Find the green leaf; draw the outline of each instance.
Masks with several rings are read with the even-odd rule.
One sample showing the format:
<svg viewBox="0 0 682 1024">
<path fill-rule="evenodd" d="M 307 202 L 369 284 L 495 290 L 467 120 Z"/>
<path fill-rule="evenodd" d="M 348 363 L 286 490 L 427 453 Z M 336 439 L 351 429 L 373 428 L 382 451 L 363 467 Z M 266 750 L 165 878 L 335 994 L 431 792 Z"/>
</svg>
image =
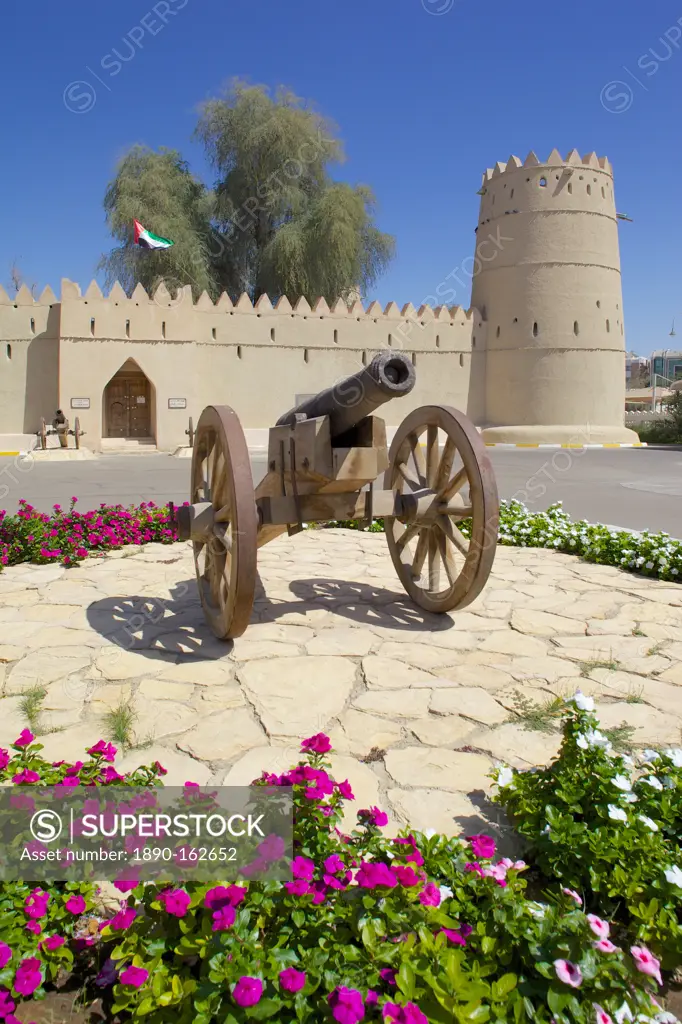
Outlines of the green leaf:
<svg viewBox="0 0 682 1024">
<path fill-rule="evenodd" d="M 299 910 L 295 910 L 292 914 L 292 919 L 294 923 L 298 929 L 302 929 L 305 922 L 305 915 L 303 911 Z"/>
<path fill-rule="evenodd" d="M 398 989 L 405 995 L 408 1001 L 412 1000 L 414 996 L 415 976 L 414 972 L 409 963 L 403 962 L 400 967 L 396 980 Z"/>
<path fill-rule="evenodd" d="M 511 992 L 516 986 L 518 982 L 517 976 L 512 973 L 506 973 L 492 984 L 492 995 L 494 1000 L 501 1000 Z"/>
<path fill-rule="evenodd" d="M 247 1012 L 248 1018 L 256 1020 L 265 1020 L 277 1014 L 282 1008 L 283 1004 L 279 999 L 267 998 L 262 1000 Z"/>
</svg>

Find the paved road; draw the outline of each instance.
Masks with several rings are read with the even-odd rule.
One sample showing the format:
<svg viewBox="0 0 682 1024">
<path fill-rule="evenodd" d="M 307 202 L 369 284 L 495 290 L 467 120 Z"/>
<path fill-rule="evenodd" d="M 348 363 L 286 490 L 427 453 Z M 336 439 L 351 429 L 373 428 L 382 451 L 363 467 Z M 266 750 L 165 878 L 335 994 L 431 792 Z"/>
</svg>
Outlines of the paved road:
<svg viewBox="0 0 682 1024">
<path fill-rule="evenodd" d="M 664 530 L 675 537 L 682 537 L 682 451 L 646 449 L 598 450 L 528 450 L 488 449 L 497 477 L 501 498 L 517 497 L 533 510 L 541 510 L 560 499 L 571 516 L 633 529 Z M 0 458 L 0 507 L 14 513 L 20 497 L 47 512 L 56 501 L 66 508 L 72 495 L 79 497 L 78 508 L 85 511 L 103 502 L 129 504 L 146 500 L 182 502 L 188 498 L 190 462 L 165 455 L 106 456 L 87 462 L 36 464 L 20 473 L 16 458 Z M 265 456 L 254 456 L 251 463 L 255 483 L 265 472 Z"/>
</svg>

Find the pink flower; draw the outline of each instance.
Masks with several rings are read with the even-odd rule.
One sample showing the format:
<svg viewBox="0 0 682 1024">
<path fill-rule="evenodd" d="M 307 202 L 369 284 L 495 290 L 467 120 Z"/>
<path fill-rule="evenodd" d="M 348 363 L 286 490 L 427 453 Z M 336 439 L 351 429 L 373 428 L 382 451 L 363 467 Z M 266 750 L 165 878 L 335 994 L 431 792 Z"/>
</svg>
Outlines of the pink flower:
<svg viewBox="0 0 682 1024">
<path fill-rule="evenodd" d="M 580 986 L 582 982 L 582 973 L 579 966 L 567 960 L 562 959 L 554 960 L 554 965 L 557 976 L 559 980 L 572 987 L 576 988 Z"/>
<path fill-rule="evenodd" d="M 390 985 L 396 985 L 396 970 L 389 968 L 382 968 L 379 972 L 381 979 Z"/>
<path fill-rule="evenodd" d="M 234 924 L 236 917 L 236 912 L 233 906 L 227 904 L 214 911 L 212 916 L 213 920 L 212 931 L 224 931 L 230 928 Z"/>
<path fill-rule="evenodd" d="M 80 785 L 80 779 L 76 776 L 67 776 L 57 784 L 62 786 L 69 787 L 75 787 Z"/>
<path fill-rule="evenodd" d="M 260 1001 L 263 991 L 263 983 L 260 979 L 247 976 L 242 976 L 236 984 L 232 994 L 234 1000 L 239 1006 L 246 1007 L 252 1006 L 256 1004 Z"/>
<path fill-rule="evenodd" d="M 235 885 L 217 886 L 207 892 L 204 898 L 204 906 L 212 910 L 218 910 L 225 906 L 237 907 L 243 900 L 246 896 L 247 890 L 243 887 Z"/>
<path fill-rule="evenodd" d="M 358 885 L 365 888 L 373 888 L 381 886 L 392 888 L 398 884 L 398 879 L 396 873 L 386 864 L 382 862 L 363 862 L 360 868 L 356 873 L 355 879 Z"/>
<path fill-rule="evenodd" d="M 35 783 L 40 781 L 40 775 L 36 772 L 32 770 L 25 770 L 12 777 L 12 782 L 18 785 Z"/>
<path fill-rule="evenodd" d="M 293 992 L 298 992 L 305 986 L 306 978 L 305 972 L 299 971 L 290 966 L 279 973 L 279 979 L 280 985 L 284 991 Z"/>
<path fill-rule="evenodd" d="M 315 869 L 315 865 L 313 861 L 301 856 L 293 858 L 292 865 L 292 874 L 295 879 L 303 879 L 310 882 L 314 876 Z"/>
<path fill-rule="evenodd" d="M 385 1004 L 382 1010 L 382 1014 L 384 1018 L 385 1024 L 428 1024 L 428 1019 L 415 1003 L 409 1002 L 402 1007 L 392 1003 Z"/>
<path fill-rule="evenodd" d="M 117 751 L 117 748 L 110 743 L 106 743 L 102 738 L 96 744 L 87 750 L 87 753 L 94 757 L 100 755 L 106 762 L 114 762 Z"/>
<path fill-rule="evenodd" d="M 0 970 L 4 968 L 12 957 L 12 949 L 5 942 L 0 942 Z"/>
<path fill-rule="evenodd" d="M 163 903 L 166 912 L 176 917 L 181 918 L 185 916 L 189 907 L 192 899 L 184 889 L 169 889 L 159 894 L 159 901 Z"/>
<path fill-rule="evenodd" d="M 49 894 L 38 888 L 32 891 L 26 899 L 24 905 L 24 910 L 27 916 L 33 919 L 38 919 L 47 915 L 47 906 L 50 899 Z"/>
<path fill-rule="evenodd" d="M 592 931 L 596 935 L 598 939 L 604 939 L 608 938 L 610 932 L 610 928 L 608 923 L 594 914 L 587 914 L 587 920 Z"/>
<path fill-rule="evenodd" d="M 592 943 L 593 947 L 600 952 L 605 953 L 612 953 L 617 951 L 618 947 L 612 943 L 609 939 L 605 938 L 604 939 L 600 939 Z"/>
<path fill-rule="evenodd" d="M 439 906 L 441 901 L 441 894 L 438 886 L 429 881 L 419 895 L 419 901 L 426 906 Z"/>
<path fill-rule="evenodd" d="M 6 749 L 0 747 L 0 770 L 4 770 L 7 766 L 9 762 L 10 758 L 9 753 Z"/>
<path fill-rule="evenodd" d="M 41 925 L 36 921 L 30 921 L 25 925 L 26 929 L 36 935 L 40 935 L 42 930 Z"/>
<path fill-rule="evenodd" d="M 284 887 L 290 895 L 297 896 L 301 896 L 309 894 L 312 890 L 309 882 L 304 879 L 297 879 L 296 881 L 284 883 Z"/>
<path fill-rule="evenodd" d="M 121 878 L 113 882 L 115 888 L 124 893 L 129 892 L 136 888 L 140 880 Z"/>
<path fill-rule="evenodd" d="M 124 776 L 118 773 L 111 765 L 107 765 L 100 776 L 101 781 L 105 784 L 111 784 L 117 782 L 123 781 Z"/>
<path fill-rule="evenodd" d="M 630 950 L 638 970 L 643 973 L 652 977 L 662 986 L 662 980 L 660 972 L 660 962 L 645 946 L 633 946 Z"/>
<path fill-rule="evenodd" d="M 7 1020 L 8 1016 L 11 1015 L 16 1005 L 12 999 L 8 990 L 4 989 L 0 989 L 0 1020 Z"/>
<path fill-rule="evenodd" d="M 115 930 L 127 930 L 137 916 L 137 910 L 133 907 L 126 907 L 120 911 L 112 918 L 107 922 L 108 926 Z"/>
<path fill-rule="evenodd" d="M 573 890 L 568 888 L 562 888 L 562 893 L 568 896 L 574 900 L 578 906 L 581 906 L 583 901 L 579 894 Z"/>
<path fill-rule="evenodd" d="M 597 1004 L 592 1004 L 595 1011 L 595 1024 L 613 1024 L 612 1018 L 602 1007 Z"/>
<path fill-rule="evenodd" d="M 368 809 L 363 809 L 358 812 L 358 817 L 362 820 L 367 820 L 370 824 L 378 827 L 382 827 L 388 824 L 388 817 L 387 813 L 381 810 L 377 806 L 373 806 Z"/>
<path fill-rule="evenodd" d="M 123 985 L 130 985 L 139 989 L 147 980 L 150 974 L 146 969 L 130 965 L 122 972 L 119 979 Z"/>
<path fill-rule="evenodd" d="M 302 750 L 309 751 L 319 754 L 328 753 L 331 749 L 331 743 L 329 737 L 322 733 L 318 733 L 311 737 L 302 741 L 301 746 Z"/>
<path fill-rule="evenodd" d="M 325 859 L 324 864 L 325 871 L 332 874 L 340 872 L 345 870 L 345 864 L 338 854 L 334 854 Z"/>
<path fill-rule="evenodd" d="M 157 773 L 161 776 L 168 775 L 168 770 L 163 767 L 158 760 L 153 763 L 153 767 L 156 768 Z"/>
<path fill-rule="evenodd" d="M 481 878 L 484 877 L 484 873 L 483 868 L 479 863 L 473 863 L 469 862 L 464 865 L 464 870 L 468 872 L 475 872 L 479 874 Z"/>
<path fill-rule="evenodd" d="M 272 834 L 267 836 L 259 845 L 257 851 L 260 859 L 266 863 L 279 860 L 283 855 L 286 848 L 284 840 L 281 836 Z"/>
<path fill-rule="evenodd" d="M 405 887 L 413 887 L 419 884 L 421 879 L 412 867 L 395 865 L 392 869 L 398 878 L 401 885 Z"/>
<path fill-rule="evenodd" d="M 65 905 L 68 911 L 73 914 L 82 914 L 86 909 L 86 901 L 82 895 L 74 895 L 68 899 Z"/>
<path fill-rule="evenodd" d="M 355 797 L 350 784 L 348 780 L 344 780 L 343 782 L 339 783 L 337 787 L 339 792 L 344 800 L 354 801 Z"/>
<path fill-rule="evenodd" d="M 35 738 L 34 734 L 32 734 L 28 728 L 25 728 L 12 746 L 16 747 L 25 748 L 31 744 Z"/>
<path fill-rule="evenodd" d="M 495 853 L 496 845 L 492 837 L 484 834 L 475 835 L 467 837 L 467 841 L 470 843 L 475 857 L 483 859 L 489 859 L 493 857 Z"/>
<path fill-rule="evenodd" d="M 446 935 L 447 939 L 454 944 L 462 947 L 466 946 L 466 940 L 460 931 L 445 928 L 441 928 L 439 931 Z"/>
<path fill-rule="evenodd" d="M 328 997 L 328 1001 L 331 1008 L 333 1018 L 340 1024 L 356 1024 L 363 1019 L 365 1009 L 363 1000 L 360 992 L 340 985 Z"/>
<path fill-rule="evenodd" d="M 33 957 L 22 960 L 17 969 L 14 981 L 14 989 L 20 995 L 25 996 L 29 996 L 42 984 L 41 963 L 39 959 Z"/>
<path fill-rule="evenodd" d="M 51 952 L 61 947 L 65 942 L 64 937 L 54 934 L 44 939 L 41 944 L 42 948 Z"/>
</svg>

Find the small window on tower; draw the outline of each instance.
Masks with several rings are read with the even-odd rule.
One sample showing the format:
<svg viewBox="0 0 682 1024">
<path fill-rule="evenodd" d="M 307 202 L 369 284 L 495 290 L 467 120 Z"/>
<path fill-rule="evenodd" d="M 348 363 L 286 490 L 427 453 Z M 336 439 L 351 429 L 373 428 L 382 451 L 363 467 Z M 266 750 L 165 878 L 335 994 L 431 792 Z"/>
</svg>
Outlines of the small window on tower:
<svg viewBox="0 0 682 1024">
<path fill-rule="evenodd" d="M 573 190 L 572 184 L 570 183 L 568 183 L 567 190 L 569 194 L 572 194 Z"/>
<path fill-rule="evenodd" d="M 534 321 L 532 331 L 534 337 L 538 337 L 538 323 Z"/>
<path fill-rule="evenodd" d="M 539 179 L 539 183 L 540 187 L 546 187 L 547 185 L 547 180 L 544 176 Z"/>
</svg>

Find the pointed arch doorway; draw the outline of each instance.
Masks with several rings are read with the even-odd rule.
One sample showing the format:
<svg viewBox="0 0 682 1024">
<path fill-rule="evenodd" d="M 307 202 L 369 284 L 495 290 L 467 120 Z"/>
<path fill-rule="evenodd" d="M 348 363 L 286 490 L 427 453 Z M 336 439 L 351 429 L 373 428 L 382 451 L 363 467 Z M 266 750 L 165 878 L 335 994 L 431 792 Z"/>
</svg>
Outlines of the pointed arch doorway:
<svg viewBox="0 0 682 1024">
<path fill-rule="evenodd" d="M 103 400 L 104 438 L 113 438 L 145 440 L 153 440 L 153 386 L 138 364 L 132 359 L 128 359 L 110 380 L 104 389 Z"/>
</svg>

